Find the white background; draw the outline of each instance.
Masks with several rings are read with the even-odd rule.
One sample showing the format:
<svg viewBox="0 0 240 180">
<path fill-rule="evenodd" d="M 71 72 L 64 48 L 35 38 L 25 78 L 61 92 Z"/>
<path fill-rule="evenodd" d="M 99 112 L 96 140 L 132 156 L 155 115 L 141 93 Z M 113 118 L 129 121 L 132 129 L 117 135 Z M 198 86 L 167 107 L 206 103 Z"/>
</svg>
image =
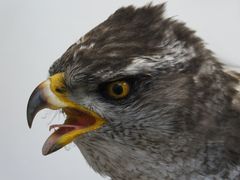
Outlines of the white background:
<svg viewBox="0 0 240 180">
<path fill-rule="evenodd" d="M 47 71 L 52 62 L 56 59 L 74 42 L 92 28 L 104 20 L 118 8 L 130 4 L 143 5 L 150 1 L 138 0 L 133 1 L 127 0 L 89 0 L 85 1 L 75 0 L 43 0 L 39 1 L 29 0 L 0 0 L 0 76 L 1 80 L 0 101 L 0 180 L 12 180 L 21 179 L 28 180 L 32 179 L 37 180 L 63 180 L 68 179 L 75 180 L 79 179 L 86 180 L 90 179 L 98 180 L 103 179 L 89 167 L 76 147 L 71 144 L 67 151 L 66 148 L 46 157 L 41 155 L 41 148 L 45 139 L 49 136 L 48 125 L 52 118 L 53 113 L 43 112 L 38 115 L 31 131 L 28 128 L 25 114 L 27 101 L 33 89 L 39 83 L 47 77 Z M 195 0 L 169 0 L 167 7 L 167 15 L 172 16 L 183 21 L 187 22 L 187 25 L 196 30 L 198 35 L 208 43 L 208 47 L 214 51 L 221 60 L 228 64 L 235 65 L 240 65 L 240 0 L 203 0 L 199 1 Z M 156 4 L 162 1 L 152 1 Z M 46 115 L 50 115 L 47 119 Z"/>
</svg>

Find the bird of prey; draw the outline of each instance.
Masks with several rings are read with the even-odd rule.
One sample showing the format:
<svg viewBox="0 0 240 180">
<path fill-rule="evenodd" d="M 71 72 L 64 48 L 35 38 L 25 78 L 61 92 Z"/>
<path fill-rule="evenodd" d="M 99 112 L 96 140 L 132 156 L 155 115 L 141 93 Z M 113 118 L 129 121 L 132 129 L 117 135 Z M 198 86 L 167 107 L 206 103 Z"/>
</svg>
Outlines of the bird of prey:
<svg viewBox="0 0 240 180">
<path fill-rule="evenodd" d="M 172 18 L 168 18 L 164 16 L 165 4 L 155 5 L 149 4 L 138 8 L 131 6 L 120 8 L 105 21 L 90 31 L 71 46 L 67 50 L 49 69 L 49 78 L 40 84 L 33 92 L 28 102 L 27 113 L 28 123 L 30 127 L 37 112 L 44 108 L 61 109 L 66 116 L 66 121 L 62 124 L 51 125 L 55 130 L 46 141 L 41 152 L 46 155 L 56 151 L 71 142 L 75 143 L 91 167 L 102 176 L 107 176 L 114 180 L 125 180 L 200 179 L 240 179 L 240 86 L 239 82 L 240 74 L 231 70 L 221 63 L 217 59 L 200 38 L 184 24 Z"/>
</svg>

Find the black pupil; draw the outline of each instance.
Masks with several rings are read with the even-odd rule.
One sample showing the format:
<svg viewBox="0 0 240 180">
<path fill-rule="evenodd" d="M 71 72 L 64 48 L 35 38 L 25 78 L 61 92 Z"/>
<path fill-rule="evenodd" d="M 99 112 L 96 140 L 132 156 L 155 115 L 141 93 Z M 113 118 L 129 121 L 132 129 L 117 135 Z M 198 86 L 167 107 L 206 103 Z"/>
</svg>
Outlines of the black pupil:
<svg viewBox="0 0 240 180">
<path fill-rule="evenodd" d="M 113 84 L 112 91 L 117 95 L 121 95 L 123 92 L 123 86 L 122 88 L 121 84 L 115 84 L 114 86 Z"/>
</svg>

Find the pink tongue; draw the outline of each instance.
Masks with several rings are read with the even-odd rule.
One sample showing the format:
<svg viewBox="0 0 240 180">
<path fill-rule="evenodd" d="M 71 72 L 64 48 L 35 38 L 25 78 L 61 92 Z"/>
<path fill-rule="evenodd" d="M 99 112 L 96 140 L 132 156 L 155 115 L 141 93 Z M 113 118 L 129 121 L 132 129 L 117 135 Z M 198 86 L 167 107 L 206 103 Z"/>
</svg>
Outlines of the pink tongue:
<svg viewBox="0 0 240 180">
<path fill-rule="evenodd" d="M 49 128 L 49 131 L 53 130 L 52 129 L 64 127 L 62 128 L 71 128 L 78 129 L 82 127 L 78 125 L 74 125 L 60 124 L 53 124 L 55 125 L 51 125 Z"/>
</svg>

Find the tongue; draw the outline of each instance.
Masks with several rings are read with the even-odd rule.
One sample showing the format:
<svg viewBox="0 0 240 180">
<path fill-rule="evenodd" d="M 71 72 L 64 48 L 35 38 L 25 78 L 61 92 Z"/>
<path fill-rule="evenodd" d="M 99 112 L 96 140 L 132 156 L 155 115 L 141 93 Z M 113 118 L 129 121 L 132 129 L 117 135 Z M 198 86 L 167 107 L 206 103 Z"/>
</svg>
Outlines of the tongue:
<svg viewBox="0 0 240 180">
<path fill-rule="evenodd" d="M 76 125 L 72 125 L 68 124 L 70 125 L 64 124 L 53 124 L 55 125 L 51 125 L 49 128 L 49 131 L 53 130 L 51 129 L 62 128 L 75 128 L 73 129 L 81 128 L 81 126 Z"/>
</svg>

